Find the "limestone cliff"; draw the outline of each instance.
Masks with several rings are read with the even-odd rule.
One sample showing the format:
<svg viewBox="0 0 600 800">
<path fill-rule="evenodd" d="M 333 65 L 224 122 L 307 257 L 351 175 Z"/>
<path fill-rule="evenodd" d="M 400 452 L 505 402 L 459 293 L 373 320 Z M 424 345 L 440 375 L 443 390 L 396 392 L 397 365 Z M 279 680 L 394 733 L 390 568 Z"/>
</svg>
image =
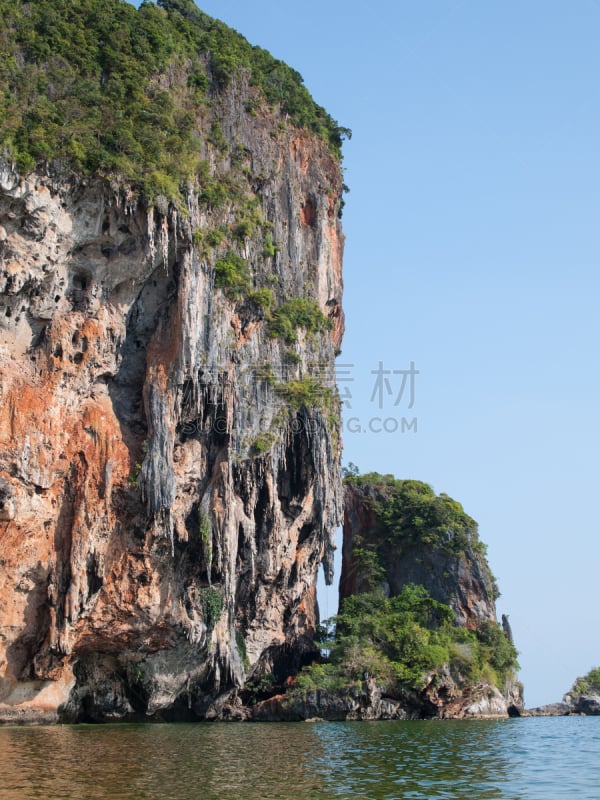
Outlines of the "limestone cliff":
<svg viewBox="0 0 600 800">
<path fill-rule="evenodd" d="M 457 641 L 450 649 L 457 659 L 427 674 L 421 691 L 414 691 L 396 703 L 395 715 L 459 717 L 518 714 L 523 710 L 522 686 L 517 682 L 513 664 L 516 655 L 507 618 L 503 618 L 504 632 L 497 623 L 495 601 L 499 591 L 485 556 L 485 549 L 478 536 L 476 522 L 465 513 L 460 504 L 445 495 L 437 496 L 427 484 L 412 480 L 398 481 L 391 476 L 371 475 L 346 480 L 340 605 L 354 595 L 381 589 L 387 597 L 397 597 L 409 584 L 422 586 L 433 599 L 452 608 L 455 625 L 471 631 L 474 636 L 470 644 Z M 371 709 L 370 703 L 363 702 L 363 708 Z"/>
<path fill-rule="evenodd" d="M 324 138 L 294 125 L 278 104 L 266 105 L 247 71 L 241 70 L 224 86 L 208 92 L 192 123 L 200 170 L 174 201 L 160 195 L 144 199 L 134 185 L 115 176 L 89 174 L 49 162 L 21 175 L 9 156 L 1 164 L 0 181 L 0 717 L 83 720 L 204 717 L 219 694 L 242 685 L 249 675 L 296 668 L 311 645 L 318 615 L 315 588 L 320 561 L 331 579 L 334 530 L 341 522 L 340 441 L 333 364 L 343 331 L 341 266 L 343 242 L 338 214 L 343 186 L 338 159 Z M 164 77 L 170 92 L 188 86 L 191 67 L 187 64 Z"/>
<path fill-rule="evenodd" d="M 410 502 L 404 503 L 407 513 L 404 535 L 390 535 L 389 526 L 382 517 L 393 501 L 394 485 L 375 481 L 371 483 L 346 483 L 345 497 L 340 605 L 346 597 L 372 589 L 373 576 L 371 564 L 365 555 L 372 552 L 381 568 L 381 573 L 378 577 L 388 595 L 397 596 L 404 586 L 411 583 L 424 586 L 433 598 L 452 607 L 457 624 L 475 630 L 482 621 L 496 621 L 495 601 L 497 594 L 497 586 L 486 560 L 475 522 L 462 515 L 460 529 L 449 520 L 445 523 L 445 529 L 438 537 L 428 527 L 443 526 L 442 520 L 427 520 L 418 516 L 422 512 L 411 509 Z M 435 500 L 427 486 L 416 481 L 406 481 L 418 488 L 414 496 Z M 422 535 L 413 525 L 414 518 L 423 519 Z"/>
</svg>

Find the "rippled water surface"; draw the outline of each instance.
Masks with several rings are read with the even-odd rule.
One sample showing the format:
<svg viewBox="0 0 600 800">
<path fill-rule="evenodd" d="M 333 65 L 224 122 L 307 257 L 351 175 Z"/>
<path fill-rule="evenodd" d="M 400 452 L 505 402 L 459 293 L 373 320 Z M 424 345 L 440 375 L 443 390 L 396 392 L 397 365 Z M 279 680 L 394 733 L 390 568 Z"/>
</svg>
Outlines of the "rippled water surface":
<svg viewBox="0 0 600 800">
<path fill-rule="evenodd" d="M 592 718 L 524 719 L 496 721 L 256 724 L 135 725 L 0 729 L 0 796 L 1 800 L 42 799 L 98 800 L 106 798 L 192 800 L 300 800 L 304 798 L 331 798 L 373 800 L 407 798 L 422 800 L 503 798 L 600 800 L 600 717 Z"/>
</svg>

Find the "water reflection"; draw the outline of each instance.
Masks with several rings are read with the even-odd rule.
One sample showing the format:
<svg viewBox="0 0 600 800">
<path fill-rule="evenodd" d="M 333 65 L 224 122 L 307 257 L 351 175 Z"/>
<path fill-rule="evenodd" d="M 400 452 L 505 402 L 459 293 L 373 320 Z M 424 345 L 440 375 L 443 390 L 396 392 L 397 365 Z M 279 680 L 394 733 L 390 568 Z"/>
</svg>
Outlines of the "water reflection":
<svg viewBox="0 0 600 800">
<path fill-rule="evenodd" d="M 600 781 L 600 718 L 565 718 L 490 721 L 442 722 L 147 725 L 94 726 L 0 729 L 0 799 L 5 800 L 100 800 L 108 799 L 189 800 L 370 800 L 534 800 L 597 800 Z"/>
<path fill-rule="evenodd" d="M 282 798 L 282 778 L 294 791 L 294 797 L 320 796 L 320 777 L 306 766 L 323 756 L 321 743 L 311 725 L 216 725 L 89 726 L 0 730 L 0 773 L 3 786 L 0 795 L 4 800 L 22 800 L 26 798 L 97 800 L 108 798 L 173 798 L 177 800 L 190 800 Z"/>
<path fill-rule="evenodd" d="M 318 730 L 326 754 L 321 762 L 321 771 L 335 778 L 324 787 L 325 796 L 332 798 L 367 798 L 374 800 L 397 798 L 422 798 L 426 800 L 437 800 L 443 798 L 510 798 L 518 796 L 505 793 L 510 764 L 510 755 L 507 749 L 498 745 L 503 733 L 502 722 L 472 721 L 467 722 L 416 722 L 397 725 L 340 725 L 337 730 L 321 725 Z"/>
</svg>

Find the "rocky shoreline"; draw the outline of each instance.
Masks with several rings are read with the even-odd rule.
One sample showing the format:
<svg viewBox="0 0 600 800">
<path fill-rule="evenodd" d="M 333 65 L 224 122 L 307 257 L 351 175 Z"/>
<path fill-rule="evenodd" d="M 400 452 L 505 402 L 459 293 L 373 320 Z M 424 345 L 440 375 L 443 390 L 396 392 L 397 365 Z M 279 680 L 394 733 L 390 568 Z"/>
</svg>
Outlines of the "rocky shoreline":
<svg viewBox="0 0 600 800">
<path fill-rule="evenodd" d="M 133 722 L 220 721 L 245 722 L 357 721 L 440 719 L 472 719 L 518 717 L 524 713 L 520 703 L 520 687 L 516 684 L 509 693 L 502 694 L 497 688 L 486 682 L 463 689 L 457 687 L 449 675 L 431 675 L 425 688 L 421 691 L 401 692 L 387 689 L 371 677 L 351 687 L 335 690 L 322 689 L 302 692 L 292 689 L 256 702 L 244 701 L 244 693 L 235 689 L 212 699 L 207 698 L 202 704 L 194 703 L 187 711 L 175 716 L 159 714 L 152 716 L 133 714 L 121 719 L 111 718 L 109 704 L 92 722 L 128 721 Z M 70 724 L 78 720 L 70 718 L 67 709 L 44 709 L 23 705 L 15 707 L 0 704 L 0 724 L 31 725 Z"/>
<path fill-rule="evenodd" d="M 595 716 L 600 715 L 600 694 L 578 695 L 566 694 L 561 702 L 553 703 L 530 709 L 525 712 L 524 716 L 541 717 L 574 716 Z"/>
<path fill-rule="evenodd" d="M 350 689 L 333 691 L 315 690 L 301 694 L 295 692 L 279 694 L 248 706 L 236 690 L 217 698 L 205 708 L 202 716 L 195 716 L 196 721 L 261 722 L 316 722 L 410 720 L 464 720 L 541 717 L 600 716 L 600 695 L 565 696 L 563 701 L 529 709 L 519 709 L 495 687 L 485 683 L 458 693 L 444 703 L 426 690 L 421 693 L 411 692 L 404 695 L 389 693 L 371 678 Z M 67 723 L 55 709 L 0 706 L 0 725 L 52 725 Z M 178 721 L 159 718 L 133 718 L 129 721 L 146 722 Z"/>
<path fill-rule="evenodd" d="M 430 688 L 417 692 L 413 691 L 403 694 L 396 692 L 388 692 L 371 678 L 350 689 L 337 691 L 317 690 L 300 695 L 279 695 L 257 704 L 253 709 L 251 718 L 257 721 L 354 721 L 440 719 L 504 718 L 510 716 L 520 716 L 520 710 L 499 692 L 497 688 L 485 683 L 447 696 Z"/>
</svg>

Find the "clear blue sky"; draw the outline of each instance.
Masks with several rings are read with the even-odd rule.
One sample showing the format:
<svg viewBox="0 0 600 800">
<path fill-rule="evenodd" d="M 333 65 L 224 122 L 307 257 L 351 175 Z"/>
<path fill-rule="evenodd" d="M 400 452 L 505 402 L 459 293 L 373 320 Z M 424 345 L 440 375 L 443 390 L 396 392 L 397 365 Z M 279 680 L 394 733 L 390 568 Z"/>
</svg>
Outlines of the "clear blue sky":
<svg viewBox="0 0 600 800">
<path fill-rule="evenodd" d="M 345 418 L 357 417 L 364 428 L 372 418 L 418 420 L 418 432 L 345 433 L 344 461 L 371 470 L 424 480 L 459 500 L 478 523 L 503 594 L 497 608 L 511 616 L 529 706 L 560 699 L 575 677 L 600 664 L 598 621 L 600 402 L 599 348 L 600 252 L 600 3 L 596 0 L 436 0 L 356 1 L 206 0 L 198 4 L 299 70 L 316 100 L 355 135 L 345 148 L 346 183 L 351 187 L 344 216 L 346 337 L 339 363 L 350 364 L 352 405 Z M 408 409 L 407 394 L 395 405 L 400 376 L 391 374 L 393 395 L 384 394 L 382 410 L 370 400 L 379 361 L 389 370 L 408 369 L 412 360 L 418 370 L 414 408 Z M 330 596 L 324 603 L 329 614 L 336 610 Z"/>
</svg>

